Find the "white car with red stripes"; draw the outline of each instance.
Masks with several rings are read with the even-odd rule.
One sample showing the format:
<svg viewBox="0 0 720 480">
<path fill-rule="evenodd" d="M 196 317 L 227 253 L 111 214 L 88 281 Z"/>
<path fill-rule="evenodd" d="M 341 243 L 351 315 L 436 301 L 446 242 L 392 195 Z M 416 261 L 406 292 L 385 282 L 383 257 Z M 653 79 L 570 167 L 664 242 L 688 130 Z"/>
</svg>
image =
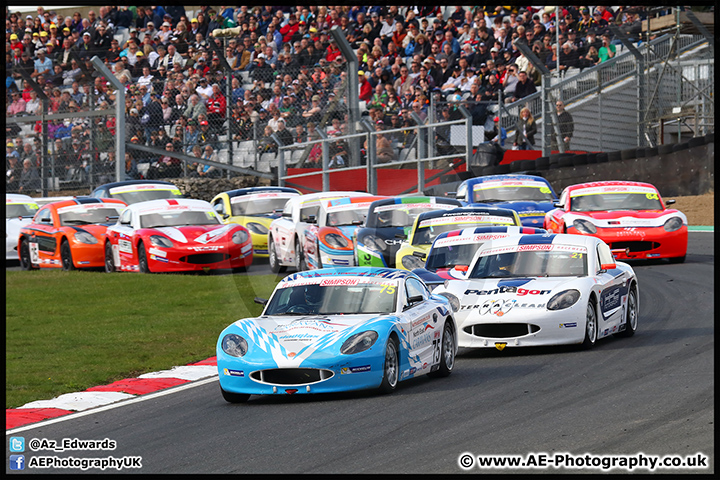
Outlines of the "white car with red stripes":
<svg viewBox="0 0 720 480">
<path fill-rule="evenodd" d="M 209 202 L 193 199 L 178 198 L 146 201 L 130 205 L 121 212 L 116 224 L 108 228 L 104 238 L 106 272 L 120 271 L 150 273 L 159 272 L 209 271 L 222 269 L 245 270 L 253 261 L 252 241 L 246 228 L 237 224 L 223 224 Z"/>
<path fill-rule="evenodd" d="M 298 271 L 307 270 L 307 266 L 303 251 L 306 240 L 305 231 L 309 224 L 317 224 L 317 218 L 321 202 L 343 198 L 366 196 L 370 196 L 369 192 L 332 191 L 328 192 L 322 192 L 291 198 L 286 203 L 280 218 L 273 220 L 268 233 L 268 251 L 270 268 L 275 273 L 284 272 L 289 265 Z"/>
<path fill-rule="evenodd" d="M 458 325 L 458 346 L 474 348 L 495 348 L 579 344 L 586 348 L 592 347 L 598 339 L 609 336 L 632 336 L 638 327 L 639 295 L 637 276 L 629 265 L 615 260 L 609 246 L 596 237 L 550 233 L 546 234 L 520 235 L 486 242 L 475 254 L 469 269 L 460 279 L 447 281 L 432 293 L 446 296 L 451 300 Z"/>
</svg>

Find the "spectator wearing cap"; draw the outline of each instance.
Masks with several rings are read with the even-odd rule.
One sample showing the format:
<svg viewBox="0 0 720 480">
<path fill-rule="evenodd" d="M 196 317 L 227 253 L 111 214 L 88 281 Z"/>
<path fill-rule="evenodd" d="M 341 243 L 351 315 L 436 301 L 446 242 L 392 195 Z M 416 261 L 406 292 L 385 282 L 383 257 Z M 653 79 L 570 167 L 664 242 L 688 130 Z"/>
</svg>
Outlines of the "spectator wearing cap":
<svg viewBox="0 0 720 480">
<path fill-rule="evenodd" d="M 38 58 L 34 62 L 34 70 L 30 77 L 35 78 L 41 75 L 49 76 L 53 71 L 53 64 L 51 60 L 45 56 L 45 52 L 46 52 L 44 48 L 39 48 L 36 52 Z"/>
<path fill-rule="evenodd" d="M 218 147 L 218 138 L 217 134 L 210 129 L 209 121 L 201 118 L 199 121 L 199 127 L 200 125 L 198 140 L 198 144 L 202 146 L 209 144 L 213 146 L 216 150 Z"/>
<path fill-rule="evenodd" d="M 84 62 L 86 58 L 91 58 L 97 54 L 96 50 L 94 45 L 93 45 L 90 32 L 87 31 L 83 33 L 80 43 L 77 48 L 78 56 L 81 62 Z"/>
<path fill-rule="evenodd" d="M 265 53 L 260 53 L 257 57 L 256 61 L 250 63 L 254 63 L 254 66 L 251 66 L 250 74 L 250 78 L 254 80 L 258 80 L 264 82 L 268 82 L 272 81 L 273 77 L 273 70 L 270 65 L 266 62 Z"/>
<path fill-rule="evenodd" d="M 360 101 L 369 102 L 372 97 L 373 93 L 373 89 L 370 83 L 367 79 L 366 74 L 363 70 L 358 72 L 359 82 L 359 97 Z"/>
<path fill-rule="evenodd" d="M 591 16 L 589 8 L 586 6 L 581 6 L 580 11 L 581 19 L 577 23 L 576 27 L 578 32 L 581 34 L 587 34 L 591 30 L 595 30 L 598 26 L 598 25 L 594 18 Z"/>
<path fill-rule="evenodd" d="M 281 35 L 283 35 L 282 41 L 285 43 L 290 42 L 292 38 L 298 31 L 300 27 L 299 23 L 297 19 L 294 14 L 290 14 L 287 23 L 281 27 L 279 31 Z"/>
</svg>

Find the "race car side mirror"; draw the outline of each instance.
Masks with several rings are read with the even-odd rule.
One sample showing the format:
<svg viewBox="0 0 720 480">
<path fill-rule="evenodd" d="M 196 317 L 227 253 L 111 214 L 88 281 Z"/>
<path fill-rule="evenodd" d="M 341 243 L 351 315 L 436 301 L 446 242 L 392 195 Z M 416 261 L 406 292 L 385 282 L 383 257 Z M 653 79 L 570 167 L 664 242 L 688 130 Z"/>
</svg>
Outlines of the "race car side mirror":
<svg viewBox="0 0 720 480">
<path fill-rule="evenodd" d="M 448 193 L 447 191 L 445 195 L 448 197 L 455 198 L 457 198 L 457 192 L 449 191 Z"/>
<path fill-rule="evenodd" d="M 554 207 L 559 208 L 564 208 L 564 204 L 563 204 L 559 202 L 554 202 L 553 205 Z"/>
<path fill-rule="evenodd" d="M 468 265 L 455 265 L 454 268 L 454 270 L 461 272 L 465 272 L 464 273 L 468 271 L 469 267 Z"/>
<path fill-rule="evenodd" d="M 676 200 L 674 199 L 668 199 L 670 200 L 666 200 L 665 205 L 668 206 L 676 203 Z"/>
<path fill-rule="evenodd" d="M 403 234 L 399 233 L 395 234 L 395 236 L 396 239 L 406 240 L 407 238 L 407 236 Z"/>
<path fill-rule="evenodd" d="M 616 268 L 616 263 L 608 263 L 606 264 L 601 264 L 601 270 L 604 271 L 612 270 Z"/>
<path fill-rule="evenodd" d="M 316 216 L 314 215 L 308 215 L 306 221 L 306 223 L 311 224 L 315 224 L 317 223 Z"/>
<path fill-rule="evenodd" d="M 256 303 L 264 306 L 265 305 L 268 303 L 268 299 L 264 299 L 256 296 L 255 298 L 254 296 L 254 302 Z"/>
</svg>

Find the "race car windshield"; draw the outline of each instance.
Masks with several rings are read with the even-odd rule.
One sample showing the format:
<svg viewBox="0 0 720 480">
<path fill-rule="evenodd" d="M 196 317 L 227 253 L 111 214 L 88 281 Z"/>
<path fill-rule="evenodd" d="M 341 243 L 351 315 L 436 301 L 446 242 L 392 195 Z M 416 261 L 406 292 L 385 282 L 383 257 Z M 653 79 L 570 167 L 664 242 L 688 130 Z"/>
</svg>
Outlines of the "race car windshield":
<svg viewBox="0 0 720 480">
<path fill-rule="evenodd" d="M 408 227 L 412 226 L 415 219 L 420 213 L 427 212 L 428 208 L 405 208 L 399 205 L 400 208 L 389 210 L 384 210 L 379 212 L 375 210 L 369 214 L 367 221 L 367 226 L 371 228 L 398 227 Z"/>
<path fill-rule="evenodd" d="M 553 200 L 552 194 L 549 188 L 545 187 L 527 186 L 509 186 L 503 187 L 489 188 L 474 190 L 473 195 L 473 203 L 489 203 L 519 201 L 548 202 Z"/>
<path fill-rule="evenodd" d="M 93 224 L 98 224 L 109 223 L 108 217 L 118 217 L 119 213 L 119 210 L 112 208 L 95 208 L 82 211 L 73 211 L 59 214 L 60 222 L 61 226 L 69 226 Z"/>
<path fill-rule="evenodd" d="M 434 247 L 426 262 L 426 269 L 433 272 L 441 268 L 451 268 L 457 265 L 470 265 L 474 254 L 483 242 L 472 243 L 457 245 L 450 245 L 443 247 Z"/>
<path fill-rule="evenodd" d="M 532 277 L 553 277 L 576 276 L 587 276 L 587 254 L 578 252 L 523 251 L 494 254 L 479 257 L 468 278 L 498 278 L 519 277 L 523 278 Z"/>
<path fill-rule="evenodd" d="M 647 193 L 636 193 L 620 192 L 618 193 L 606 193 L 572 196 L 571 199 L 571 211 L 587 212 L 592 211 L 635 210 L 663 210 L 663 206 L 657 194 Z"/>
<path fill-rule="evenodd" d="M 450 222 L 452 223 L 433 225 L 417 228 L 413 237 L 412 245 L 425 245 L 430 244 L 442 233 L 463 228 L 467 228 L 488 226 L 493 224 L 485 222 L 471 222 L 459 224 Z M 515 225 L 515 221 L 513 217 L 508 217 L 508 223 L 496 224 L 506 226 L 511 225 Z"/>
<path fill-rule="evenodd" d="M 161 190 L 145 190 L 110 194 L 112 195 L 110 197 L 120 199 L 129 205 L 132 204 L 150 200 L 177 198 L 182 198 L 182 195 L 177 194 L 170 190 Z"/>
<path fill-rule="evenodd" d="M 219 223 L 219 219 L 215 216 L 213 212 L 203 210 L 204 211 L 171 211 L 159 213 L 146 214 L 140 216 L 140 228 L 176 227 L 178 226 L 201 225 L 215 225 Z"/>
<path fill-rule="evenodd" d="M 367 210 L 366 208 L 364 209 L 339 211 L 335 212 L 328 212 L 326 220 L 326 225 L 331 226 L 337 226 L 358 225 L 364 223 Z"/>
<path fill-rule="evenodd" d="M 282 210 L 288 198 L 256 198 L 256 199 L 240 201 L 240 202 L 232 204 L 232 216 L 247 216 L 271 214 L 276 210 Z"/>
<path fill-rule="evenodd" d="M 26 204 L 13 204 L 7 205 L 6 203 L 6 219 L 10 218 L 27 217 L 33 217 L 38 210 L 38 208 L 36 205 Z"/>
<path fill-rule="evenodd" d="M 274 294 L 267 307 L 264 315 L 328 315 L 351 314 L 387 314 L 395 311 L 397 288 L 391 285 L 369 284 L 358 284 L 351 286 L 322 286 L 318 284 L 293 286 L 280 289 Z"/>
</svg>

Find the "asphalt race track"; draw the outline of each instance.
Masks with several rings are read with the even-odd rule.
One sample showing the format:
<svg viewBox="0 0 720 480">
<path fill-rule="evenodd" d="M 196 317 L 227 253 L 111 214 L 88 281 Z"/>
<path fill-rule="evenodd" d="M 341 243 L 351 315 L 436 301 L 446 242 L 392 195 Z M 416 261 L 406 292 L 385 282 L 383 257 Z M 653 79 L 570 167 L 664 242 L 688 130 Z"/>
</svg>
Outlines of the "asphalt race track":
<svg viewBox="0 0 720 480">
<path fill-rule="evenodd" d="M 635 264 L 640 284 L 640 316 L 638 333 L 629 339 L 603 339 L 590 351 L 560 348 L 460 351 L 453 375 L 442 380 L 422 377 L 402 383 L 393 395 L 362 393 L 308 396 L 252 397 L 246 405 L 230 405 L 221 398 L 217 380 L 99 412 L 70 415 L 57 422 L 11 434 L 27 438 L 99 440 L 108 438 L 118 443 L 113 451 L 25 452 L 26 462 L 37 455 L 83 458 L 141 456 L 142 469 L 122 472 L 155 473 L 463 473 L 458 460 L 464 452 L 473 456 L 547 454 L 569 453 L 584 460 L 585 455 L 695 456 L 698 452 L 708 456 L 707 468 L 655 470 L 667 473 L 714 473 L 714 233 L 691 233 L 687 261 L 683 264 Z M 555 468 L 480 470 L 475 463 L 469 473 L 522 472 L 553 473 Z M 81 469 L 50 468 L 42 472 L 75 473 Z M 573 473 L 602 473 L 600 469 L 569 469 Z M 265 265 L 253 265 L 251 273 L 264 271 Z M 632 472 L 647 473 L 651 470 L 639 468 Z"/>
</svg>

